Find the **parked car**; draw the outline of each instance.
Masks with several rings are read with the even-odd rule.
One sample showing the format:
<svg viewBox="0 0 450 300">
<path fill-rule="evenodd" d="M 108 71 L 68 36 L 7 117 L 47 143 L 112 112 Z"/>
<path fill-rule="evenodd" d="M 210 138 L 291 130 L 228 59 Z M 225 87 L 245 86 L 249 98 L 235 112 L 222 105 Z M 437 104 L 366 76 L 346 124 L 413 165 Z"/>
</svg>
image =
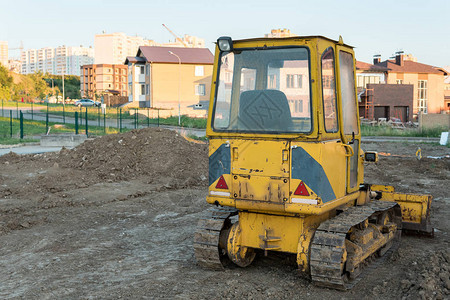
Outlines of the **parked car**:
<svg viewBox="0 0 450 300">
<path fill-rule="evenodd" d="M 101 105 L 101 103 L 96 101 L 94 101 L 90 99 L 80 99 L 75 102 L 74 105 L 79 107 L 83 106 L 84 107 L 91 106 L 95 106 L 100 107 Z"/>
</svg>

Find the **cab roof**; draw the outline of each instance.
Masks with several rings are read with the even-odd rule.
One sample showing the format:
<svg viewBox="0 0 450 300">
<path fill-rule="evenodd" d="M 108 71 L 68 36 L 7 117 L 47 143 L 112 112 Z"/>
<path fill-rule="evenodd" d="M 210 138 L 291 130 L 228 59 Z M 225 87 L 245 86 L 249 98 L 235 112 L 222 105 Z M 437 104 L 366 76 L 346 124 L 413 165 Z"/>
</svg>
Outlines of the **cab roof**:
<svg viewBox="0 0 450 300">
<path fill-rule="evenodd" d="M 279 41 L 284 40 L 282 41 L 291 40 L 302 40 L 321 39 L 333 42 L 334 43 L 338 44 L 341 42 L 323 36 L 317 35 L 313 36 L 297 36 L 278 38 L 268 38 L 270 37 L 264 38 L 255 38 L 236 40 L 232 40 L 234 44 L 234 42 L 248 42 L 267 41 Z M 355 48 L 353 46 L 346 44 L 342 42 L 342 44 L 343 45 L 351 48 Z M 340 40 L 342 41 L 342 37 L 340 35 Z"/>
</svg>

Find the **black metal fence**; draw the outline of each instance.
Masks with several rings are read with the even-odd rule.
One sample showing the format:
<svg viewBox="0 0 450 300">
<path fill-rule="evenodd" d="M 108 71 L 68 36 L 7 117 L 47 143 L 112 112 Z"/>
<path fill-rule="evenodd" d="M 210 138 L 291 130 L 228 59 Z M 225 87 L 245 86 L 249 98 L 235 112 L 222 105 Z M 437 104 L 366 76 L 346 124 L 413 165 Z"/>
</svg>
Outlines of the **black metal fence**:
<svg viewBox="0 0 450 300">
<path fill-rule="evenodd" d="M 156 118 L 151 117 L 155 112 L 154 110 L 150 115 L 150 110 L 134 109 L 122 110 L 121 108 L 109 109 L 108 110 L 98 107 L 89 107 L 57 106 L 52 106 L 47 103 L 42 105 L 37 109 L 35 104 L 14 103 L 16 107 L 11 107 L 11 101 L 6 104 L 2 101 L 0 117 L 0 137 L 18 138 L 22 139 L 26 136 L 35 136 L 45 134 L 52 132 L 69 132 L 77 134 L 96 135 L 111 133 L 122 132 L 128 130 L 149 127 L 160 126 L 159 110 Z"/>
</svg>

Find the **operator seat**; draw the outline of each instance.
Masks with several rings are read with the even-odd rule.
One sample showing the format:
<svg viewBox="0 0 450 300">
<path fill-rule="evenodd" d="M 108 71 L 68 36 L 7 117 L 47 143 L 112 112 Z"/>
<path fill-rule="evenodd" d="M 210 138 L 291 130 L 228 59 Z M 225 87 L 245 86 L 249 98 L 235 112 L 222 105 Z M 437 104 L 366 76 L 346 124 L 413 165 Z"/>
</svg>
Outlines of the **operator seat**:
<svg viewBox="0 0 450 300">
<path fill-rule="evenodd" d="M 245 91 L 241 93 L 239 101 L 239 111 L 238 126 L 239 130 L 277 132 L 284 132 L 289 131 L 292 127 L 291 111 L 285 94 L 279 90 L 267 89 L 265 90 L 255 90 Z"/>
</svg>

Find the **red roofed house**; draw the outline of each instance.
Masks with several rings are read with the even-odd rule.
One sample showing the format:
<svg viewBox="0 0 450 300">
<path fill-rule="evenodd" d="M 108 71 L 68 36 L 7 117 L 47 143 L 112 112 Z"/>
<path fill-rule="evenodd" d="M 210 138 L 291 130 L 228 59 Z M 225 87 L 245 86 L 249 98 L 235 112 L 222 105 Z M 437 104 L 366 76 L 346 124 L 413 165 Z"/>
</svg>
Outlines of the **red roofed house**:
<svg viewBox="0 0 450 300">
<path fill-rule="evenodd" d="M 448 75 L 447 71 L 441 68 L 436 67 L 420 63 L 410 60 L 406 60 L 402 52 L 398 52 L 396 55 L 395 60 L 388 60 L 381 62 L 379 58 L 375 58 L 374 65 L 376 67 L 382 67 L 388 69 L 387 73 L 386 84 L 412 84 L 414 88 L 413 97 L 414 97 L 413 106 L 413 113 L 415 114 L 419 112 L 428 113 L 440 113 L 445 110 L 444 103 L 444 76 Z"/>
<path fill-rule="evenodd" d="M 409 84 L 386 84 L 386 79 L 388 76 L 388 69 L 384 67 L 356 61 L 356 72 L 359 101 L 359 116 L 371 120 L 378 120 L 383 117 L 389 120 L 394 117 L 399 119 L 403 122 L 407 122 L 412 120 L 413 102 L 413 85 Z"/>
<path fill-rule="evenodd" d="M 136 57 L 127 57 L 125 64 L 128 65 L 128 75 L 129 101 L 134 102 L 140 107 L 147 107 L 172 109 L 172 115 L 178 115 L 178 110 L 179 96 L 180 94 L 181 114 L 190 114 L 195 110 L 199 108 L 207 108 L 209 100 L 212 76 L 214 57 L 208 48 L 199 48 L 159 47 L 153 46 L 140 46 Z"/>
</svg>

